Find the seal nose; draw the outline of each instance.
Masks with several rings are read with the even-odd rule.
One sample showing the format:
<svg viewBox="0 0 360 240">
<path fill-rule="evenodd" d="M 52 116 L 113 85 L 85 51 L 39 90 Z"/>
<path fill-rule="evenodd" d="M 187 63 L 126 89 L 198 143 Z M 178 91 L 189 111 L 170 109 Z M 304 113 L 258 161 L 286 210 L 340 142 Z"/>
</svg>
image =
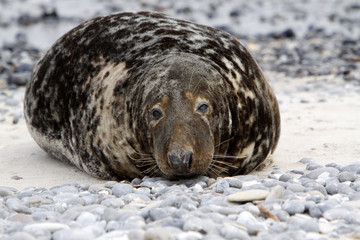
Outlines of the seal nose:
<svg viewBox="0 0 360 240">
<path fill-rule="evenodd" d="M 192 151 L 178 150 L 177 152 L 176 150 L 168 153 L 168 157 L 170 164 L 175 171 L 179 174 L 184 174 L 189 173 L 192 161 Z"/>
</svg>

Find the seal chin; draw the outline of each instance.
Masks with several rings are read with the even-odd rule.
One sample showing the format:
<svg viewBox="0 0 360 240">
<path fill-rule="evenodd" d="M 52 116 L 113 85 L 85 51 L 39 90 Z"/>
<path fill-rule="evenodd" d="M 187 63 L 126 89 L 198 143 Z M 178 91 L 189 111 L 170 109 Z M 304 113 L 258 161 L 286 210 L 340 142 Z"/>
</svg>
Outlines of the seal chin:
<svg viewBox="0 0 360 240">
<path fill-rule="evenodd" d="M 178 175 L 174 174 L 176 175 L 167 176 L 168 179 L 173 180 L 178 180 L 185 179 L 194 178 L 201 175 L 202 174 L 198 174 L 190 173 L 188 174 Z"/>
</svg>

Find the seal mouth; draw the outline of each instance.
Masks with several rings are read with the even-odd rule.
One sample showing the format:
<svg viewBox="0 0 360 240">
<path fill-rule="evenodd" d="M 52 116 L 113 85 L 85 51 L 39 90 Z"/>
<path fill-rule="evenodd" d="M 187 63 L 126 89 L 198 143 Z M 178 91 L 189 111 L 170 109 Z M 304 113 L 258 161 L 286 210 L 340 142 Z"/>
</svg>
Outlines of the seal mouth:
<svg viewBox="0 0 360 240">
<path fill-rule="evenodd" d="M 201 175 L 202 174 L 190 173 L 188 174 L 175 174 L 167 177 L 169 178 L 167 179 L 174 180 L 189 179 L 194 178 Z"/>
</svg>

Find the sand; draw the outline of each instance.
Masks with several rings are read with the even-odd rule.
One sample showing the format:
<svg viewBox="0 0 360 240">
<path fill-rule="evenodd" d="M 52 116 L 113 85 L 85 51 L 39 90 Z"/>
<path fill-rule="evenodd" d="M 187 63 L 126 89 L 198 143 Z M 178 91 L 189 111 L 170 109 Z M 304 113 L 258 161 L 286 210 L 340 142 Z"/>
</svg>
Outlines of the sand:
<svg viewBox="0 0 360 240">
<path fill-rule="evenodd" d="M 341 79 L 331 76 L 291 79 L 272 73 L 266 73 L 277 95 L 280 104 L 282 123 L 282 130 L 279 145 L 273 157 L 274 164 L 260 171 L 253 173 L 265 176 L 275 169 L 286 172 L 294 169 L 304 171 L 306 166 L 298 161 L 303 158 L 313 158 L 314 162 L 324 165 L 328 163 L 335 163 L 343 165 L 352 163 L 360 160 L 360 93 L 351 85 L 346 85 Z M 43 151 L 33 140 L 27 130 L 24 118 L 21 118 L 17 125 L 7 121 L 0 123 L 0 180 L 0 186 L 14 187 L 20 190 L 30 186 L 47 188 L 72 182 L 88 185 L 106 182 L 89 175 L 68 164 L 52 158 Z"/>
</svg>

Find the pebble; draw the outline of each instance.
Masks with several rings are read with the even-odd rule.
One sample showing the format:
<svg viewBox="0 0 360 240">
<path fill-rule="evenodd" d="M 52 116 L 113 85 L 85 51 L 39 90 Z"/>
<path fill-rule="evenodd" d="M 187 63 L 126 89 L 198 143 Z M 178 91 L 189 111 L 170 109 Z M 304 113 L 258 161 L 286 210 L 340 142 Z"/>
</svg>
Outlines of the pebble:
<svg viewBox="0 0 360 240">
<path fill-rule="evenodd" d="M 282 206 L 282 209 L 287 212 L 291 215 L 293 215 L 297 213 L 303 213 L 305 209 L 304 203 L 301 202 L 296 200 L 288 200 L 284 202 Z"/>
<path fill-rule="evenodd" d="M 334 208 L 326 210 L 323 214 L 323 217 L 330 221 L 334 220 L 343 219 L 349 215 L 350 215 L 350 213 L 346 208 L 342 208 L 340 207 L 338 208 Z"/>
<path fill-rule="evenodd" d="M 322 167 L 320 164 L 314 163 L 308 163 L 306 167 L 306 170 L 314 170 L 319 168 Z"/>
<path fill-rule="evenodd" d="M 278 186 L 273 187 L 270 192 L 268 196 L 266 197 L 266 201 L 277 199 L 281 199 L 283 196 L 283 194 L 285 190 L 285 188 L 280 185 L 276 185 Z"/>
<path fill-rule="evenodd" d="M 231 202 L 246 202 L 258 200 L 263 200 L 268 196 L 270 192 L 266 190 L 258 189 L 252 189 L 254 190 L 249 190 L 235 193 L 227 196 L 227 200 Z"/>
<path fill-rule="evenodd" d="M 236 225 L 231 224 L 227 223 L 224 223 L 220 231 L 222 237 L 223 237 L 226 239 L 241 239 L 245 240 L 250 239 L 250 237 L 245 229 L 242 228 Z"/>
<path fill-rule="evenodd" d="M 335 168 L 331 167 L 320 167 L 322 168 L 318 168 L 312 171 L 311 172 L 304 175 L 305 177 L 311 179 L 316 180 L 320 175 L 324 173 L 328 173 L 330 177 L 331 176 L 336 176 L 339 172 L 339 170 Z"/>
<path fill-rule="evenodd" d="M 115 184 L 112 189 L 112 194 L 118 197 L 131 193 L 133 193 L 134 189 L 133 188 L 130 184 L 125 184 L 117 183 L 119 184 Z"/>
<path fill-rule="evenodd" d="M 340 182 L 350 181 L 352 182 L 356 180 L 356 174 L 354 172 L 346 171 L 341 171 L 343 172 L 339 173 L 338 178 Z"/>
<path fill-rule="evenodd" d="M 159 227 L 155 228 L 151 228 L 145 231 L 145 235 L 144 236 L 145 240 L 175 240 L 175 237 L 172 235 L 170 231 L 165 228 L 162 228 Z"/>
<path fill-rule="evenodd" d="M 290 174 L 282 174 L 279 179 L 279 181 L 286 182 L 287 182 L 293 178 L 294 177 Z"/>
</svg>

